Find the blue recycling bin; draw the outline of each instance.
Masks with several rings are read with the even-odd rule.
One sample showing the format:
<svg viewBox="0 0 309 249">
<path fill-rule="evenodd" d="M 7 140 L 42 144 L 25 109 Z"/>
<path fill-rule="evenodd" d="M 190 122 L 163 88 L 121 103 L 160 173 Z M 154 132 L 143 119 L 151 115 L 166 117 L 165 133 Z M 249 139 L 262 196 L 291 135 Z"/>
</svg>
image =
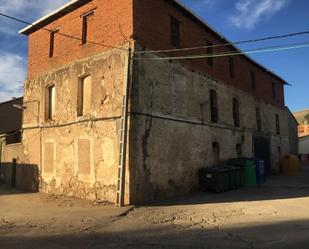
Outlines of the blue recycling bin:
<svg viewBox="0 0 309 249">
<path fill-rule="evenodd" d="M 265 183 L 266 179 L 266 178 L 265 161 L 260 159 L 255 159 L 256 167 L 256 176 L 257 184 L 260 185 L 264 183 Z"/>
</svg>

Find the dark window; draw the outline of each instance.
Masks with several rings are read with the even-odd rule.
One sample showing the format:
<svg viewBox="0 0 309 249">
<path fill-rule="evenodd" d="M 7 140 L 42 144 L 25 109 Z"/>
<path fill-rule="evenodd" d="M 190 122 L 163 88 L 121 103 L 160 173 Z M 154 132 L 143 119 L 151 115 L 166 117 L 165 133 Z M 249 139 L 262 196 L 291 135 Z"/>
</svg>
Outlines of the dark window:
<svg viewBox="0 0 309 249">
<path fill-rule="evenodd" d="M 207 64 L 211 66 L 213 66 L 213 56 L 212 58 L 213 52 L 213 43 L 209 41 L 207 41 L 206 44 L 207 47 L 206 52 L 207 55 L 211 57 L 207 57 Z"/>
<path fill-rule="evenodd" d="M 53 118 L 55 110 L 55 87 L 56 86 L 52 85 L 48 87 L 46 93 L 46 101 L 45 105 L 46 115 L 46 120 L 53 120 Z"/>
<path fill-rule="evenodd" d="M 212 145 L 212 149 L 215 162 L 219 162 L 220 158 L 220 144 L 217 142 L 213 142 Z"/>
<path fill-rule="evenodd" d="M 91 18 L 92 18 L 94 13 L 93 12 L 89 12 L 91 13 L 88 13 L 82 16 L 82 44 L 86 44 L 87 43 L 89 28 L 89 22 Z"/>
<path fill-rule="evenodd" d="M 276 99 L 276 87 L 274 82 L 270 83 L 272 84 L 272 98 L 275 99 Z"/>
<path fill-rule="evenodd" d="M 252 70 L 251 73 L 251 87 L 252 89 L 256 89 L 256 79 L 255 74 Z"/>
<path fill-rule="evenodd" d="M 260 107 L 257 107 L 256 110 L 256 117 L 257 127 L 257 131 L 260 132 L 262 131 L 262 124 L 261 115 L 261 111 Z"/>
<path fill-rule="evenodd" d="M 240 144 L 236 144 L 236 151 L 237 157 L 242 157 L 242 145 Z"/>
<path fill-rule="evenodd" d="M 171 30 L 171 45 L 174 47 L 179 48 L 180 46 L 180 22 L 176 19 L 173 17 L 171 17 L 170 26 Z"/>
<path fill-rule="evenodd" d="M 211 118 L 211 122 L 216 123 L 218 123 L 218 107 L 217 94 L 215 90 L 210 90 L 210 106 Z"/>
<path fill-rule="evenodd" d="M 233 78 L 235 77 L 234 66 L 234 61 L 232 57 L 229 57 L 229 67 L 230 77 Z"/>
<path fill-rule="evenodd" d="M 20 143 L 21 141 L 21 131 L 17 131 L 10 134 L 7 134 L 6 137 L 6 143 L 7 145 L 10 144 Z"/>
<path fill-rule="evenodd" d="M 50 58 L 54 56 L 54 46 L 55 38 L 54 40 L 55 36 L 55 31 L 51 31 L 50 34 L 50 43 L 49 52 L 49 56 Z"/>
<path fill-rule="evenodd" d="M 279 135 L 280 135 L 280 119 L 278 114 L 277 113 L 275 117 L 276 127 L 276 134 Z"/>
<path fill-rule="evenodd" d="M 237 99 L 235 98 L 233 98 L 233 114 L 234 126 L 236 127 L 240 127 L 240 122 L 239 107 L 239 103 Z"/>
</svg>

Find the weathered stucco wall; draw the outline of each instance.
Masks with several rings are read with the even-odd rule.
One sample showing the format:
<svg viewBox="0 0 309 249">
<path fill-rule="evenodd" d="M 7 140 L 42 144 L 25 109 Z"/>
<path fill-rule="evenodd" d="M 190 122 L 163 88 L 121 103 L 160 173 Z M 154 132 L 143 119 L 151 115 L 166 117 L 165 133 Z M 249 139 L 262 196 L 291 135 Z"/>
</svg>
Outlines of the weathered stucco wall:
<svg viewBox="0 0 309 249">
<path fill-rule="evenodd" d="M 288 118 L 285 110 L 275 107 L 257 99 L 242 91 L 212 79 L 195 71 L 191 71 L 174 61 L 139 60 L 135 62 L 134 67 L 131 127 L 131 135 L 130 147 L 135 152 L 130 154 L 131 179 L 132 202 L 146 202 L 157 198 L 171 196 L 183 193 L 197 187 L 198 182 L 197 175 L 198 168 L 213 165 L 215 161 L 212 145 L 213 142 L 219 142 L 221 151 L 220 156 L 221 160 L 237 157 L 236 144 L 242 144 L 242 155 L 246 157 L 252 157 L 254 153 L 253 148 L 253 134 L 269 137 L 271 150 L 271 166 L 273 171 L 279 171 L 279 146 L 282 154 L 289 151 L 289 141 Z M 218 96 L 219 124 L 210 123 L 210 109 L 209 92 L 210 88 L 216 90 Z M 240 128 L 234 128 L 232 112 L 232 101 L 235 96 L 239 100 L 240 110 Z M 256 133 L 256 106 L 261 107 L 263 134 Z M 276 128 L 275 117 L 277 113 L 280 117 L 281 135 L 276 135 Z"/>
<path fill-rule="evenodd" d="M 120 123 L 125 66 L 126 52 L 118 50 L 111 51 L 96 55 L 83 60 L 72 63 L 30 80 L 25 83 L 24 102 L 25 108 L 23 130 L 23 142 L 25 149 L 25 162 L 39 165 L 40 175 L 40 186 L 42 190 L 49 193 L 70 195 L 84 198 L 105 200 L 115 202 L 116 198 L 117 169 L 118 157 L 118 134 Z M 81 79 L 86 76 L 91 76 L 91 109 L 90 113 L 81 117 L 77 116 L 78 94 L 78 85 Z M 56 93 L 56 107 L 53 120 L 45 120 L 46 104 L 46 92 L 49 85 L 55 85 Z"/>
<path fill-rule="evenodd" d="M 1 158 L 0 179 L 5 183 L 11 186 L 15 186 L 17 188 L 21 190 L 28 191 L 38 191 L 38 166 L 30 164 L 25 164 L 24 149 L 22 143 L 10 144 L 7 145 L 5 142 L 5 138 L 1 141 L 2 145 Z M 15 166 L 13 166 L 13 160 L 15 160 Z"/>
</svg>

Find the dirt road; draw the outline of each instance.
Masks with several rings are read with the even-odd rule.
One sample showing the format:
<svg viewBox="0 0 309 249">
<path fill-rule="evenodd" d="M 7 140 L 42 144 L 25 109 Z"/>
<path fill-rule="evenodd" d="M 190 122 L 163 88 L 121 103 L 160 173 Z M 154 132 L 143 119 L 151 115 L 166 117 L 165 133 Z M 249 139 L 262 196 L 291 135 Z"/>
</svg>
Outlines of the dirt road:
<svg viewBox="0 0 309 249">
<path fill-rule="evenodd" d="M 264 186 L 257 188 L 236 190 L 224 194 L 198 193 L 188 196 L 158 203 L 146 207 L 126 208 L 121 209 L 103 204 L 98 205 L 85 201 L 62 197 L 49 196 L 42 194 L 25 194 L 0 186 L 0 249 L 91 249 L 108 248 L 179 249 L 190 248 L 229 249 L 233 248 L 264 249 L 283 248 L 304 249 L 309 248 L 309 170 L 296 177 L 274 176 Z"/>
</svg>

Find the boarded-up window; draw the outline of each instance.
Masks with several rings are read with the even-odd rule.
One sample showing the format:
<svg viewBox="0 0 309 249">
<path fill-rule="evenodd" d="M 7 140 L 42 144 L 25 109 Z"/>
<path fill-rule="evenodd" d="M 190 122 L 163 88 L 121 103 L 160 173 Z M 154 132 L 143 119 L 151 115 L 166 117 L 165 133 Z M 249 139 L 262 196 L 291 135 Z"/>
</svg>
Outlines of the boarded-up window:
<svg viewBox="0 0 309 249">
<path fill-rule="evenodd" d="M 46 142 L 44 148 L 45 146 L 44 153 L 44 172 L 47 173 L 52 174 L 54 170 L 54 143 L 50 142 Z"/>
<path fill-rule="evenodd" d="M 207 41 L 206 44 L 206 53 L 208 57 L 206 57 L 207 61 L 207 64 L 211 66 L 213 66 L 213 43 L 209 41 Z"/>
<path fill-rule="evenodd" d="M 50 85 L 52 86 L 47 87 L 46 91 L 45 106 L 45 119 L 48 120 L 53 120 L 54 118 L 55 111 L 56 105 L 56 96 L 55 85 Z"/>
<path fill-rule="evenodd" d="M 180 23 L 176 18 L 172 17 L 171 16 L 170 23 L 170 27 L 171 45 L 176 48 L 179 48 L 180 46 Z"/>
<path fill-rule="evenodd" d="M 92 94 L 91 88 L 92 90 L 91 83 L 91 76 L 88 76 L 84 77 L 79 80 L 78 89 L 78 95 L 77 112 L 78 116 L 81 116 L 86 115 L 91 113 L 91 92 Z"/>
<path fill-rule="evenodd" d="M 87 139 L 79 139 L 78 142 L 78 174 L 87 175 L 88 175 L 91 173 L 90 162 L 91 164 L 90 157 L 90 141 Z"/>
<path fill-rule="evenodd" d="M 233 117 L 234 125 L 235 127 L 239 127 L 240 125 L 240 120 L 239 107 L 239 103 L 237 99 L 235 98 L 233 98 Z"/>
<path fill-rule="evenodd" d="M 211 118 L 211 122 L 216 123 L 218 123 L 218 107 L 217 94 L 215 90 L 210 90 L 209 95 L 210 93 L 210 108 Z"/>
</svg>

